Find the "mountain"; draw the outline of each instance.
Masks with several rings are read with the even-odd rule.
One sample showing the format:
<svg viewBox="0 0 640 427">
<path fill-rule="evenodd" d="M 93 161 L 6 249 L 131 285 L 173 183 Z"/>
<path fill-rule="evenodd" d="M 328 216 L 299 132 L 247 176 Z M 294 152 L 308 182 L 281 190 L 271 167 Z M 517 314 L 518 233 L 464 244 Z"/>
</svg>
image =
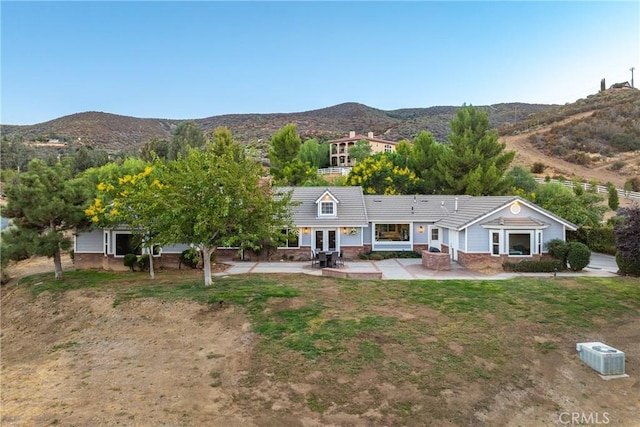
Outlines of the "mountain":
<svg viewBox="0 0 640 427">
<path fill-rule="evenodd" d="M 433 133 L 437 140 L 444 141 L 449 131 L 449 125 L 458 107 L 448 106 L 438 106 L 426 108 L 410 108 L 386 111 L 355 103 L 344 103 L 330 107 L 297 113 L 251 114 L 233 114 L 214 116 L 195 120 L 206 132 L 220 126 L 228 126 L 235 138 L 244 143 L 259 140 L 269 141 L 274 133 L 288 123 L 295 123 L 303 139 L 313 137 L 324 140 L 346 136 L 350 130 L 365 134 L 371 131 L 376 135 L 390 140 L 411 139 L 424 129 Z M 137 148 L 154 137 L 168 139 L 181 120 L 138 118 L 100 112 L 84 112 L 70 115 L 42 123 L 24 126 L 0 125 L 2 136 L 22 135 L 25 141 L 39 141 L 45 143 L 50 140 L 56 140 L 78 143 L 110 151 L 128 150 Z M 552 107 L 548 105 L 516 103 L 481 106 L 489 112 L 491 125 L 496 128 Z"/>
</svg>

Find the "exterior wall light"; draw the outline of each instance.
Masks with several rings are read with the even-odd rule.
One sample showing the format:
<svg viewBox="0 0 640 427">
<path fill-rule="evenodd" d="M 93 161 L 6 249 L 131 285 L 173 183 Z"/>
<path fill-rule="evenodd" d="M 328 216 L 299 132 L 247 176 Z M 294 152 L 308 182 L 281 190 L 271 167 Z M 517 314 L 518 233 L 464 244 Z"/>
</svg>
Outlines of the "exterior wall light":
<svg viewBox="0 0 640 427">
<path fill-rule="evenodd" d="M 419 226 L 418 229 L 419 233 L 423 233 L 424 232 L 424 228 L 423 226 Z"/>
</svg>

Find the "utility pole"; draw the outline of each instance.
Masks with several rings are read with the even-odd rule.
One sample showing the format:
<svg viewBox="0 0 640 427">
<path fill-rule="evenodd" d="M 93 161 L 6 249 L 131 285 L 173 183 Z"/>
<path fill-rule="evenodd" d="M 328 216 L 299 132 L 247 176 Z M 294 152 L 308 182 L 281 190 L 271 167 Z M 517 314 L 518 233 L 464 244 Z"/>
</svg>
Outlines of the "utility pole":
<svg viewBox="0 0 640 427">
<path fill-rule="evenodd" d="M 634 88 L 634 69 L 636 68 L 632 67 L 630 69 L 632 75 L 631 82 L 631 87 Z"/>
</svg>

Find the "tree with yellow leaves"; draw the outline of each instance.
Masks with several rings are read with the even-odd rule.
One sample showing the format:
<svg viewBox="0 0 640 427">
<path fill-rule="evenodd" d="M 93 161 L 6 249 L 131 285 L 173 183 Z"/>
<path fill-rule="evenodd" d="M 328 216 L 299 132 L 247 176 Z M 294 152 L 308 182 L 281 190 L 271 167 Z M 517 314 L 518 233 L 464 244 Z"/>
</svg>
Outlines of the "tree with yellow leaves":
<svg viewBox="0 0 640 427">
<path fill-rule="evenodd" d="M 346 179 L 346 185 L 357 186 L 362 186 L 365 194 L 381 194 L 385 195 L 402 194 L 410 194 L 415 193 L 421 180 L 407 166 L 400 166 L 393 162 L 392 158 L 387 153 L 380 153 L 373 156 L 368 157 L 354 166 Z"/>
<path fill-rule="evenodd" d="M 151 279 L 155 277 L 153 262 L 153 248 L 164 243 L 159 232 L 164 226 L 162 222 L 162 209 L 166 208 L 161 193 L 164 186 L 161 181 L 162 163 L 151 164 L 135 159 L 128 159 L 122 166 L 110 165 L 97 174 L 103 177 L 97 185 L 97 194 L 93 202 L 85 211 L 86 216 L 96 225 L 105 227 L 123 225 L 127 225 L 133 234 L 137 236 L 149 253 L 149 268 Z"/>
</svg>

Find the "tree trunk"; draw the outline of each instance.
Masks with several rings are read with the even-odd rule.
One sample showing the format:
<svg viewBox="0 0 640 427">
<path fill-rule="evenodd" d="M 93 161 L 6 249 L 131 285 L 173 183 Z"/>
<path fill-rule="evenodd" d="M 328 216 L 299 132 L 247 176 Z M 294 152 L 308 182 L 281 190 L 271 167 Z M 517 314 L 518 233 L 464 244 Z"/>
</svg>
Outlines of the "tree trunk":
<svg viewBox="0 0 640 427">
<path fill-rule="evenodd" d="M 53 257 L 54 263 L 55 279 L 58 280 L 62 279 L 63 275 L 62 265 L 61 258 L 61 253 L 59 247 L 54 253 Z"/>
<path fill-rule="evenodd" d="M 155 278 L 154 268 L 153 251 L 153 245 L 150 249 L 149 247 L 150 254 L 149 252 L 149 267 L 150 277 L 153 281 Z"/>
<path fill-rule="evenodd" d="M 204 285 L 209 286 L 213 284 L 212 280 L 211 269 L 211 264 L 210 259 L 212 251 L 211 247 L 202 247 L 202 257 L 204 272 Z"/>
</svg>

